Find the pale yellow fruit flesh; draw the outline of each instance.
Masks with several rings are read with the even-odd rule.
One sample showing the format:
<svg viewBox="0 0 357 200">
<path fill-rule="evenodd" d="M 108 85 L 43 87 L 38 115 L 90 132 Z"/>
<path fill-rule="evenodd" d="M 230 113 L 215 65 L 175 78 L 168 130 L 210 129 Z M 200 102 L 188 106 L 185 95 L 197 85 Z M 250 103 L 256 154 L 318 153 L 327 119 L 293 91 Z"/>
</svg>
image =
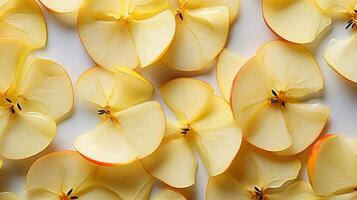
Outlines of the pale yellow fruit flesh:
<svg viewBox="0 0 357 200">
<path fill-rule="evenodd" d="M 142 165 L 140 161 L 127 165 L 106 167 L 104 166 L 99 167 L 96 174 L 96 179 L 98 183 L 108 188 L 113 191 L 117 194 L 123 199 L 132 199 L 143 200 L 148 199 L 153 186 L 154 182 L 153 178 L 146 172 Z"/>
<path fill-rule="evenodd" d="M 161 189 L 159 193 L 153 197 L 150 198 L 150 200 L 186 200 L 186 198 L 181 194 L 180 193 L 170 189 Z"/>
<path fill-rule="evenodd" d="M 0 149 L 0 154 L 4 157 L 11 159 L 22 159 L 27 158 L 36 154 L 44 150 L 52 141 L 55 136 L 56 130 L 56 125 L 55 121 L 48 117 L 42 114 L 34 112 L 29 112 L 21 111 L 16 114 L 9 122 L 10 123 L 7 127 L 2 134 Z"/>
<path fill-rule="evenodd" d="M 208 101 L 205 109 L 201 115 L 192 123 L 191 127 L 195 132 L 194 141 L 206 168 L 209 174 L 213 176 L 221 174 L 228 168 L 238 151 L 240 147 L 242 139 L 242 135 L 240 127 L 235 122 L 229 105 L 223 98 L 216 96 L 211 96 Z"/>
<path fill-rule="evenodd" d="M 180 188 L 184 188 L 189 187 L 195 184 L 195 179 L 198 166 L 197 162 L 189 143 L 185 139 L 183 135 L 181 137 L 173 139 L 168 140 L 164 140 L 160 147 L 151 155 L 144 159 L 143 160 L 144 167 L 155 177 L 169 185 L 173 187 Z"/>
<path fill-rule="evenodd" d="M 0 200 L 18 200 L 18 199 L 15 194 L 14 194 L 7 192 L 4 192 L 0 193 Z"/>
<path fill-rule="evenodd" d="M 316 61 L 310 52 L 304 47 L 280 41 L 273 41 L 263 45 L 254 57 L 247 62 L 239 72 L 233 85 L 231 102 L 233 111 L 236 119 L 243 129 L 244 137 L 252 144 L 263 149 L 276 152 L 285 151 L 283 154 L 288 155 L 299 153 L 308 147 L 318 136 L 321 132 L 327 121 L 329 113 L 329 109 L 319 104 L 313 105 L 300 105 L 296 103 L 320 91 L 323 87 L 323 81 L 320 69 Z M 279 95 L 283 95 L 284 104 L 279 103 L 275 104 L 271 101 L 274 96 L 274 92 Z M 307 126 L 298 126 L 299 123 L 303 123 Z M 301 109 L 291 109 L 297 106 Z M 307 118 L 313 121 L 304 120 Z"/>
<path fill-rule="evenodd" d="M 325 52 L 325 58 L 327 62 L 332 68 L 333 69 L 344 78 L 352 82 L 357 83 L 357 68 L 356 70 L 354 59 L 357 55 L 357 46 L 356 48 L 357 40 L 357 33 L 353 33 L 349 38 L 341 40 L 334 40 L 336 39 L 331 40 Z"/>
<path fill-rule="evenodd" d="M 309 178 L 315 192 L 319 195 L 328 196 L 333 194 L 337 192 L 348 190 L 349 192 L 353 192 L 353 190 L 357 185 L 357 174 L 356 170 L 357 164 L 357 155 L 349 147 L 344 140 L 342 136 L 333 135 L 325 139 L 319 144 L 315 147 L 315 152 L 311 156 L 310 161 L 308 166 Z"/>
<path fill-rule="evenodd" d="M 15 39 L 20 40 L 25 42 L 29 45 L 34 48 L 40 48 L 44 47 L 47 41 L 47 30 L 45 20 L 41 10 L 38 6 L 35 1 L 31 0 L 16 0 L 12 1 L 8 1 L 0 6 L 1 14 L 2 15 L 0 29 L 0 38 L 5 39 Z"/>
<path fill-rule="evenodd" d="M 316 196 L 315 196 L 314 192 L 311 187 L 311 186 L 308 182 L 302 181 L 295 181 L 297 182 L 293 183 L 282 191 L 280 192 L 275 192 L 271 194 L 268 194 L 267 197 L 270 200 L 279 200 L 284 199 L 287 197 L 292 200 L 302 200 L 300 199 L 309 200 L 319 200 L 320 198 Z M 321 200 L 323 200 L 322 197 Z"/>
<path fill-rule="evenodd" d="M 83 44 L 89 54 L 97 64 L 110 70 L 112 70 L 118 67 L 125 67 L 133 69 L 139 66 L 144 68 L 157 61 L 164 53 L 170 44 L 174 36 L 175 30 L 175 21 L 172 11 L 166 10 L 163 2 L 147 1 L 142 2 L 134 1 L 126 1 L 122 2 L 109 0 L 100 2 L 94 1 L 88 1 L 80 10 L 78 18 L 78 28 L 80 37 Z M 144 12 L 144 8 L 149 9 L 151 12 Z"/>
<path fill-rule="evenodd" d="M 243 189 L 243 187 L 235 180 L 230 176 L 226 174 L 222 174 L 222 175 L 211 177 L 209 179 L 206 191 L 206 198 L 207 200 L 228 199 L 249 199 L 251 196 L 249 192 Z"/>
<path fill-rule="evenodd" d="M 64 0 L 60 1 L 54 0 L 40 0 L 40 1 L 44 6 L 53 11 L 60 13 L 66 13 L 73 12 L 77 11 L 80 7 L 82 3 L 82 0 Z"/>
<path fill-rule="evenodd" d="M 316 0 L 316 1 L 320 8 L 330 14 L 337 14 L 341 15 L 348 14 L 355 9 L 355 8 L 357 1 L 355 0 Z"/>
<path fill-rule="evenodd" d="M 27 175 L 26 182 L 27 183 L 26 188 L 28 190 L 38 190 L 33 192 L 33 195 L 42 195 L 41 193 L 50 193 L 59 195 L 63 193 L 66 193 L 72 189 L 76 192 L 91 184 L 92 176 L 95 171 L 96 167 L 95 165 L 86 160 L 77 153 L 72 151 L 64 151 L 62 152 L 56 152 L 45 156 L 36 161 L 31 167 Z M 46 192 L 42 192 L 41 190 L 48 191 Z"/>
<path fill-rule="evenodd" d="M 229 26 L 229 12 L 227 7 L 223 6 L 219 6 L 217 7 L 211 7 L 207 8 L 205 7 L 193 10 L 187 9 L 182 13 L 183 20 L 177 16 L 176 19 L 178 25 L 175 37 L 170 47 L 165 55 L 161 59 L 163 63 L 172 68 L 181 71 L 196 71 L 202 69 L 216 57 L 223 49 L 228 36 Z"/>
<path fill-rule="evenodd" d="M 29 111 L 35 111 L 40 112 L 56 120 L 60 120 L 64 118 L 72 109 L 73 103 L 74 105 L 73 89 L 70 77 L 62 66 L 49 60 L 35 59 L 30 66 L 25 79 L 21 84 L 19 94 L 23 99 L 23 104 L 24 110 Z M 59 93 L 61 97 L 58 98 Z"/>
<path fill-rule="evenodd" d="M 144 158 L 153 152 L 159 145 L 164 135 L 165 121 L 165 117 L 160 105 L 155 101 L 143 103 L 113 114 L 116 119 L 108 119 L 88 134 L 79 137 L 76 141 L 74 145 L 78 151 L 86 157 L 101 163 L 112 163 L 121 164 L 133 162 L 135 159 Z"/>
<path fill-rule="evenodd" d="M 264 18 L 269 27 L 277 34 L 283 38 L 289 41 L 296 43 L 309 43 L 315 40 L 322 31 L 332 23 L 332 19 L 326 15 L 324 13 L 318 6 L 315 1 L 307 0 L 291 0 L 287 1 L 267 0 L 263 0 L 263 12 Z"/>
<path fill-rule="evenodd" d="M 221 53 L 218 59 L 217 68 L 217 80 L 220 91 L 225 100 L 229 102 L 231 97 L 231 92 L 233 83 L 236 76 L 241 68 L 247 60 L 246 58 L 236 53 L 229 49 L 224 49 Z"/>
</svg>

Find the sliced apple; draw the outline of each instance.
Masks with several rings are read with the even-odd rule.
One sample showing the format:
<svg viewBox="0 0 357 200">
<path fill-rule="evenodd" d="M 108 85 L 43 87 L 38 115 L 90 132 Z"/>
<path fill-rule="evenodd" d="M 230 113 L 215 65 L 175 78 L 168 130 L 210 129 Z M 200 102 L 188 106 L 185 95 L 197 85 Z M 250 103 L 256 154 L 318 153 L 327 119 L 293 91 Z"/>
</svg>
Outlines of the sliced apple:
<svg viewBox="0 0 357 200">
<path fill-rule="evenodd" d="M 233 83 L 236 76 L 241 68 L 247 60 L 246 58 L 240 55 L 239 55 L 227 48 L 222 51 L 218 59 L 216 73 L 218 85 L 220 89 L 222 95 L 229 103 L 231 96 L 231 92 Z"/>
<path fill-rule="evenodd" d="M 284 39 L 296 43 L 309 43 L 314 41 L 322 31 L 328 27 L 331 23 L 332 19 L 323 12 L 318 6 L 315 1 L 309 0 L 292 0 L 288 1 L 280 0 L 263 0 L 263 15 L 266 22 L 269 27 L 278 35 Z"/>
<path fill-rule="evenodd" d="M 78 29 L 81 40 L 85 48 L 94 61 L 101 66 L 111 70 L 117 67 L 125 67 L 133 69 L 139 66 L 145 67 L 157 61 L 165 52 L 173 39 L 175 31 L 175 20 L 172 12 L 166 9 L 166 4 L 159 3 L 163 1 L 146 0 L 148 1 L 101 1 L 101 2 L 90 0 L 80 10 L 78 18 Z"/>
<path fill-rule="evenodd" d="M 357 35 L 356 33 L 352 34 L 349 38 L 341 40 L 336 40 L 334 39 L 330 41 L 327 48 L 325 52 L 325 58 L 327 62 L 332 69 L 333 69 L 344 78 L 352 82 L 357 83 L 357 71 L 355 67 L 353 58 L 357 55 L 357 50 L 356 46 L 357 42 Z"/>
<path fill-rule="evenodd" d="M 357 174 L 356 170 L 357 164 L 357 155 L 352 150 L 346 142 L 342 136 L 334 135 L 328 135 L 318 141 L 314 146 L 313 151 L 310 156 L 308 164 L 308 171 L 309 179 L 312 185 L 315 192 L 319 195 L 326 196 L 330 196 L 336 193 L 353 193 L 357 187 Z"/>
<path fill-rule="evenodd" d="M 76 12 L 80 7 L 83 1 L 81 0 L 64 0 L 60 1 L 52 0 L 40 0 L 41 3 L 48 9 L 58 13 L 65 13 Z"/>
<path fill-rule="evenodd" d="M 280 157 L 273 154 L 258 149 L 246 143 L 243 144 L 234 162 L 229 169 L 224 174 L 209 178 L 207 189 L 207 200 L 222 199 L 229 199 L 235 197 L 232 199 L 269 199 L 281 195 L 278 193 L 295 193 L 295 189 L 282 190 L 282 185 L 289 181 L 296 179 L 301 168 L 301 163 L 296 157 Z M 300 187 L 296 188 L 301 192 Z"/>
<path fill-rule="evenodd" d="M 56 152 L 45 156 L 36 161 L 31 167 L 28 173 L 26 181 L 26 189 L 25 200 L 43 199 L 53 200 L 60 199 L 83 199 L 87 200 L 104 199 L 120 200 L 122 199 L 115 193 L 109 189 L 95 182 L 95 174 L 98 167 L 86 160 L 77 153 L 72 151 L 64 151 L 62 152 Z"/>
<path fill-rule="evenodd" d="M 330 14 L 347 15 L 354 11 L 353 10 L 356 2 L 353 0 L 316 0 L 316 1 L 320 8 Z"/>
<path fill-rule="evenodd" d="M 193 9 L 189 7 L 189 1 L 180 1 L 176 11 L 176 18 L 177 30 L 171 46 L 161 60 L 166 65 L 176 70 L 183 71 L 197 71 L 205 67 L 209 63 L 221 52 L 225 45 L 228 36 L 229 26 L 229 10 L 227 6 L 212 6 L 208 3 L 204 3 L 197 8 Z"/>
<path fill-rule="evenodd" d="M 184 188 L 192 186 L 195 182 L 197 167 L 197 162 L 194 156 L 191 148 L 196 147 L 202 159 L 207 170 L 210 175 L 217 175 L 223 173 L 228 167 L 239 150 L 242 138 L 240 129 L 235 122 L 228 103 L 224 99 L 213 94 L 213 88 L 209 85 L 201 81 L 185 78 L 180 78 L 169 81 L 160 88 L 161 94 L 166 104 L 170 107 L 177 117 L 179 123 L 169 123 L 169 125 L 163 142 L 157 151 L 143 160 L 144 167 L 155 177 L 173 187 Z"/>
<path fill-rule="evenodd" d="M 41 10 L 34 0 L 15 0 L 13 1 L 3 1 L 0 5 L 1 14 L 0 37 L 2 39 L 15 39 L 20 40 L 25 42 L 32 47 L 37 49 L 45 46 L 47 41 L 47 30 L 45 20 L 43 14 Z"/>
<path fill-rule="evenodd" d="M 299 200 L 303 199 L 308 200 L 316 200 L 323 199 L 322 197 L 318 197 L 315 195 L 309 182 L 303 181 L 296 181 L 296 182 L 292 184 L 283 190 L 282 192 L 269 194 L 267 196 L 269 200 L 279 200 L 284 199 L 287 197 L 292 200 Z"/>
<path fill-rule="evenodd" d="M 317 63 L 312 54 L 305 48 L 301 46 L 280 41 L 273 41 L 267 43 L 260 48 L 255 57 L 251 58 L 242 68 L 238 74 L 232 88 L 232 96 L 231 101 L 233 112 L 237 121 L 243 129 L 243 134 L 246 140 L 252 144 L 262 149 L 286 155 L 296 154 L 307 148 L 319 136 L 328 120 L 329 112 L 328 108 L 319 104 L 304 104 L 305 99 L 318 92 L 323 88 L 323 80 L 321 72 Z"/>
<path fill-rule="evenodd" d="M 0 194 L 0 200 L 18 200 L 17 196 L 15 194 L 7 192 L 3 192 L 1 193 Z"/>
<path fill-rule="evenodd" d="M 153 197 L 149 199 L 152 200 L 186 200 L 186 198 L 181 194 L 180 193 L 170 189 L 168 189 L 164 188 L 166 189 L 161 189 L 159 193 Z"/>
<path fill-rule="evenodd" d="M 49 60 L 33 59 L 27 56 L 31 47 L 17 40 L 2 40 L 0 43 L 0 48 L 3 52 L 0 57 L 0 61 L 3 67 L 1 71 L 5 77 L 0 84 L 0 114 L 2 118 L 0 125 L 1 144 L 0 149 L 0 154 L 9 159 L 23 159 L 34 155 L 42 151 L 50 144 L 54 137 L 56 132 L 56 122 L 64 118 L 72 110 L 73 102 L 73 93 L 71 81 L 65 70 L 57 64 Z M 59 95 L 63 98 L 53 98 Z"/>
<path fill-rule="evenodd" d="M 113 72 L 97 67 L 95 67 L 84 73 L 79 79 L 77 83 L 77 91 L 79 96 L 84 100 L 93 103 L 96 107 L 96 113 L 100 116 L 102 120 L 96 128 L 87 134 L 78 137 L 74 145 L 81 154 L 89 159 L 102 164 L 123 164 L 130 163 L 137 159 L 142 159 L 155 151 L 161 142 L 164 135 L 165 127 L 165 117 L 162 109 L 159 103 L 155 101 L 149 101 L 153 92 L 153 87 L 150 82 L 135 72 L 125 68 L 118 68 Z"/>
</svg>

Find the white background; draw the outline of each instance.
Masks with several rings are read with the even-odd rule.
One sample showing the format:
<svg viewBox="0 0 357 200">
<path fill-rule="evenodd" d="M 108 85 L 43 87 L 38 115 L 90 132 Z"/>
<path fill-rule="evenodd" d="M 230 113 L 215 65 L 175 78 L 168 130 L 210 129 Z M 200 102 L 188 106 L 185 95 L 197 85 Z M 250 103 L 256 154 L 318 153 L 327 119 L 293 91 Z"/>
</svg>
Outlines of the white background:
<svg viewBox="0 0 357 200">
<path fill-rule="evenodd" d="M 335 22 L 331 28 L 323 33 L 315 43 L 308 46 L 315 55 L 321 67 L 325 81 L 325 89 L 314 101 L 323 103 L 331 108 L 331 116 L 325 132 L 332 133 L 340 133 L 350 137 L 357 137 L 357 88 L 341 78 L 325 63 L 323 56 L 323 52 L 331 38 L 341 39 L 349 36 L 352 32 L 344 30 L 345 22 Z M 57 136 L 51 146 L 38 156 L 22 161 L 9 161 L 5 160 L 4 166 L 0 171 L 0 191 L 10 191 L 19 194 L 23 193 L 25 178 L 27 171 L 35 159 L 47 153 L 59 150 L 64 150 L 73 149 L 72 145 L 76 137 L 92 129 L 98 121 L 97 117 L 95 113 L 90 113 L 77 102 L 75 109 L 71 117 L 59 124 Z M 43 9 L 46 17 L 48 28 L 48 41 L 47 48 L 36 53 L 37 57 L 51 59 L 63 65 L 69 73 L 74 84 L 81 73 L 95 65 L 87 55 L 81 44 L 76 31 L 74 27 L 70 27 L 65 25 L 55 17 Z M 258 48 L 266 42 L 277 38 L 269 29 L 264 22 L 262 15 L 260 0 L 241 0 L 241 4 L 240 17 L 232 28 L 228 46 L 236 52 L 249 57 L 253 56 Z M 162 66 L 154 66 L 140 71 L 157 86 L 172 78 L 180 76 L 189 76 L 186 74 L 180 74 L 173 71 Z M 200 165 L 196 186 L 186 191 L 191 191 L 191 198 L 200 200 L 204 198 L 207 175 L 201 163 Z M 218 93 L 214 68 L 213 68 L 196 77 L 199 79 L 205 80 L 213 85 Z M 307 157 L 302 155 L 303 160 Z M 57 98 L 61 98 L 60 93 Z"/>
</svg>

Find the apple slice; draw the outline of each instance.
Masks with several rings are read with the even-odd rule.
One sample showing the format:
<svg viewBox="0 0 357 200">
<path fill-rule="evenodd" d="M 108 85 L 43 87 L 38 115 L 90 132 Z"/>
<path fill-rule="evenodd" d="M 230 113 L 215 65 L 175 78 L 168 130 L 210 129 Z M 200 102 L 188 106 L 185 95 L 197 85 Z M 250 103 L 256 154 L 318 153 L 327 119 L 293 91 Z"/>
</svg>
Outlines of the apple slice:
<svg viewBox="0 0 357 200">
<path fill-rule="evenodd" d="M 327 48 L 325 52 L 325 58 L 327 62 L 332 69 L 333 69 L 344 78 L 354 83 L 357 83 L 357 71 L 355 68 L 354 62 L 353 58 L 357 55 L 357 50 L 356 46 L 357 42 L 357 35 L 356 33 L 352 34 L 349 38 L 341 40 L 336 40 L 334 39 L 330 41 Z"/>
<path fill-rule="evenodd" d="M 197 162 L 193 154 L 193 147 L 196 147 L 200 156 L 203 160 L 206 169 L 210 175 L 217 175 L 222 173 L 228 168 L 240 147 L 242 137 L 240 128 L 235 122 L 228 103 L 224 99 L 213 94 L 214 90 L 211 86 L 201 81 L 185 78 L 180 78 L 169 81 L 160 88 L 161 94 L 165 102 L 177 116 L 178 122 L 169 122 L 168 128 L 163 142 L 158 150 L 143 160 L 144 167 L 155 177 L 173 187 L 184 188 L 192 186 L 195 182 L 197 167 Z"/>
<path fill-rule="evenodd" d="M 84 159 L 78 153 L 70 151 L 63 151 L 50 154 L 43 157 L 36 161 L 31 167 L 28 173 L 26 181 L 26 191 L 25 200 L 42 199 L 54 200 L 59 199 L 83 199 L 87 200 L 104 199 L 120 200 L 122 199 L 115 193 L 109 189 L 95 182 L 95 175 L 97 168 L 97 166 Z"/>
<path fill-rule="evenodd" d="M 162 58 L 161 61 L 168 66 L 176 70 L 183 71 L 198 71 L 205 67 L 209 63 L 221 52 L 225 45 L 228 36 L 229 28 L 229 10 L 227 6 L 210 6 L 209 3 L 205 3 L 199 7 L 194 9 L 188 7 L 190 1 L 180 1 L 180 5 L 176 8 L 176 22 L 177 26 L 174 40 L 166 53 Z"/>
<path fill-rule="evenodd" d="M 130 163 L 137 159 L 142 159 L 155 151 L 161 142 L 164 135 L 165 127 L 165 118 L 164 113 L 159 103 L 155 101 L 149 101 L 152 96 L 153 90 L 151 83 L 134 71 L 124 68 L 117 68 L 114 73 L 99 67 L 95 67 L 84 73 L 79 79 L 77 83 L 77 91 L 80 98 L 95 105 L 96 112 L 102 119 L 99 125 L 87 134 L 78 137 L 74 145 L 77 150 L 85 157 L 98 163 L 107 165 L 114 164 L 125 164 Z"/>
<path fill-rule="evenodd" d="M 219 88 L 223 97 L 229 102 L 231 97 L 231 92 L 233 83 L 236 76 L 241 68 L 247 60 L 247 59 L 240 55 L 239 55 L 227 48 L 222 51 L 218 59 L 217 67 L 216 72 L 217 80 Z"/>
<path fill-rule="evenodd" d="M 296 43 L 309 43 L 314 41 L 322 31 L 328 27 L 331 23 L 332 19 L 323 12 L 318 6 L 315 1 L 311 0 L 291 0 L 287 2 L 283 0 L 262 0 L 263 11 L 263 15 L 266 22 L 269 27 L 278 35 L 284 39 Z"/>
<path fill-rule="evenodd" d="M 317 63 L 312 54 L 305 48 L 301 46 L 280 41 L 273 41 L 267 43 L 260 48 L 255 57 L 251 58 L 242 68 L 239 72 L 233 85 L 231 103 L 235 118 L 242 128 L 245 139 L 252 144 L 265 150 L 287 155 L 297 154 L 301 152 L 314 142 L 320 134 L 328 119 L 329 113 L 329 109 L 323 105 L 317 104 L 304 104 L 303 101 L 308 97 L 320 91 L 323 87 L 323 80 L 321 72 Z"/>
<path fill-rule="evenodd" d="M 34 0 L 14 0 L 12 1 L 3 1 L 0 5 L 1 14 L 0 37 L 2 39 L 15 39 L 20 40 L 25 42 L 32 47 L 37 49 L 42 48 L 46 45 L 47 39 L 47 30 L 45 20 L 43 14 L 41 10 Z"/>
<path fill-rule="evenodd" d="M 357 154 L 351 149 L 342 136 L 336 135 L 327 135 L 319 140 L 314 146 L 311 154 L 309 158 L 308 167 L 308 171 L 309 179 L 316 193 L 316 194 L 324 196 L 331 196 L 336 193 L 356 193 L 355 191 L 357 188 L 357 173 L 355 169 L 357 168 Z"/>
<path fill-rule="evenodd" d="M 280 157 L 273 154 L 258 149 L 246 143 L 244 143 L 230 168 L 224 174 L 209 178 L 206 193 L 207 191 L 207 200 L 224 199 L 274 199 L 274 197 L 286 193 L 302 195 L 295 199 L 301 199 L 306 188 L 296 187 L 285 189 L 282 186 L 288 181 L 296 179 L 301 168 L 301 163 L 296 157 Z"/>
<path fill-rule="evenodd" d="M 165 189 L 161 189 L 159 193 L 153 197 L 149 199 L 152 200 L 169 200 L 167 199 L 172 200 L 186 200 L 186 198 L 181 194 L 180 193 L 173 190 L 164 188 Z"/>
<path fill-rule="evenodd" d="M 73 91 L 71 81 L 65 70 L 59 65 L 50 60 L 33 59 L 27 56 L 31 48 L 20 41 L 14 40 L 1 40 L 0 45 L 1 53 L 0 62 L 3 63 L 1 71 L 4 77 L 0 83 L 0 115 L 2 119 L 0 123 L 0 133 L 1 137 L 0 142 L 0 154 L 9 159 L 22 159 L 30 157 L 42 151 L 50 144 L 54 137 L 56 132 L 56 121 L 63 119 L 69 114 L 72 109 L 73 103 Z M 53 98 L 59 94 L 62 95 L 62 98 Z"/>
<path fill-rule="evenodd" d="M 3 192 L 1 193 L 0 194 L 0 200 L 18 200 L 17 196 L 15 194 L 7 192 Z"/>
<path fill-rule="evenodd" d="M 101 1 L 101 2 L 90 0 L 80 9 L 78 17 L 78 31 L 82 42 L 89 55 L 93 58 L 93 60 L 101 66 L 113 71 L 114 67 L 125 67 L 133 69 L 139 66 L 145 67 L 159 60 L 167 49 L 173 39 L 175 31 L 175 20 L 172 12 L 166 9 L 167 5 L 161 0 L 157 1 L 153 0 L 139 1 Z"/>
<path fill-rule="evenodd" d="M 355 5 L 355 2 L 352 0 L 353 1 L 347 0 L 316 0 L 316 1 L 320 8 L 330 14 L 344 15 L 348 15 L 354 12 L 353 10 Z"/>
</svg>

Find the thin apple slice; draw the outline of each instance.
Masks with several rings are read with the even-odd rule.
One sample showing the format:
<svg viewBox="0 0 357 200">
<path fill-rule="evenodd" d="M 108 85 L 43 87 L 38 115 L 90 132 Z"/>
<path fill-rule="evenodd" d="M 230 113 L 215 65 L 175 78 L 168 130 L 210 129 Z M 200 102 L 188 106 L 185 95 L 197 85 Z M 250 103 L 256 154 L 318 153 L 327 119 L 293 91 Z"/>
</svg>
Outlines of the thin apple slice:
<svg viewBox="0 0 357 200">
<path fill-rule="evenodd" d="M 17 94 L 24 98 L 22 103 L 25 111 L 36 111 L 45 114 L 55 120 L 59 121 L 65 117 L 72 109 L 74 103 L 73 94 L 73 89 L 70 77 L 63 67 L 53 61 L 47 60 L 35 59 L 30 66 L 25 79 L 20 85 L 19 94 Z M 60 94 L 62 98 L 58 98 L 58 94 Z"/>
<path fill-rule="evenodd" d="M 246 143 L 244 143 L 231 167 L 226 172 L 221 175 L 209 178 L 207 189 L 207 200 L 224 199 L 229 199 L 233 197 L 236 199 L 270 199 L 270 195 L 274 196 L 276 193 L 285 192 L 281 186 L 291 180 L 295 179 L 298 175 L 301 168 L 301 163 L 294 157 L 280 157 L 270 153 L 258 149 Z"/>
<path fill-rule="evenodd" d="M 357 198 L 357 192 L 352 192 L 350 193 L 343 194 L 328 196 L 330 197 L 325 197 L 326 200 L 353 200 Z"/>
<path fill-rule="evenodd" d="M 311 144 L 311 141 L 315 141 L 321 133 L 327 122 L 329 116 L 330 110 L 329 108 L 320 104 L 290 104 L 290 103 L 286 105 L 286 109 L 282 112 L 287 126 L 291 135 L 293 143 L 290 147 L 279 154 L 285 155 L 289 155 L 296 154 L 303 151 L 305 148 Z"/>
<path fill-rule="evenodd" d="M 48 9 L 58 13 L 68 13 L 78 11 L 83 1 L 81 0 L 64 0 L 60 1 L 52 0 L 40 0 L 41 3 Z"/>
<path fill-rule="evenodd" d="M 15 194 L 7 192 L 3 192 L 1 193 L 0 194 L 0 200 L 18 200 L 18 199 Z"/>
<path fill-rule="evenodd" d="M 139 66 L 144 68 L 157 61 L 164 53 L 170 44 L 174 36 L 175 30 L 175 23 L 173 13 L 165 8 L 160 1 L 144 1 L 146 2 L 128 1 L 129 2 L 105 1 L 100 2 L 94 1 L 89 1 L 81 8 L 78 17 L 78 29 L 81 40 L 85 48 L 91 57 L 101 66 L 111 70 L 117 67 L 125 67 L 133 69 Z M 147 12 L 143 12 L 142 6 L 148 8 Z"/>
<path fill-rule="evenodd" d="M 224 47 L 228 36 L 229 26 L 229 11 L 227 7 L 223 6 L 219 6 L 215 7 L 206 7 L 192 10 L 188 9 L 181 13 L 182 19 L 177 16 L 176 21 L 180 20 L 183 22 L 178 22 L 177 31 L 179 35 L 174 37 L 173 43 L 163 57 L 161 62 L 172 68 L 181 71 L 197 71 L 203 68 L 219 54 Z M 201 50 L 196 52 L 193 50 Z M 194 43 L 190 42 L 194 41 Z"/>
<path fill-rule="evenodd" d="M 150 200 L 169 200 L 167 199 L 172 200 L 186 200 L 186 198 L 180 193 L 170 189 L 161 189 L 160 192 L 153 197 L 150 198 Z"/>
<path fill-rule="evenodd" d="M 13 1 L 8 1 L 0 5 L 2 14 L 0 29 L 0 39 L 15 39 L 23 41 L 30 45 L 34 48 L 41 48 L 45 46 L 47 41 L 47 30 L 45 20 L 41 10 L 35 1 L 31 0 L 17 0 Z"/>
<path fill-rule="evenodd" d="M 174 187 L 179 188 L 185 188 L 191 186 L 195 184 L 195 179 L 198 167 L 198 165 L 192 150 L 189 143 L 185 141 L 184 137 L 181 137 L 173 139 L 168 140 L 164 140 L 160 147 L 152 154 L 146 158 L 142 160 L 144 166 L 153 176 Z"/>
<path fill-rule="evenodd" d="M 55 136 L 56 130 L 56 125 L 55 121 L 48 117 L 39 113 L 21 111 L 17 114 L 15 119 L 8 126 L 2 134 L 0 149 L 0 154 L 4 157 L 11 159 L 23 159 L 34 155 L 44 150 L 52 141 Z"/>
<path fill-rule="evenodd" d="M 66 193 L 72 189 L 75 191 L 79 190 L 88 183 L 92 181 L 93 177 L 92 176 L 96 169 L 96 166 L 88 161 L 82 157 L 77 153 L 73 151 L 62 151 L 49 154 L 37 160 L 31 167 L 27 175 L 26 182 L 27 183 L 26 188 L 28 190 L 44 190 L 49 192 L 53 194 L 59 194 Z"/>
<path fill-rule="evenodd" d="M 59 196 L 59 195 L 56 194 L 46 190 L 42 189 L 30 189 L 26 191 L 24 196 L 23 199 L 26 200 L 58 200 Z"/>
<path fill-rule="evenodd" d="M 269 200 L 279 200 L 284 199 L 287 197 L 292 200 L 299 200 L 303 199 L 308 200 L 316 200 L 320 199 L 319 197 L 315 196 L 314 191 L 313 191 L 311 186 L 308 182 L 304 181 L 297 181 L 289 186 L 281 192 L 279 193 L 275 193 L 267 195 Z"/>
<path fill-rule="evenodd" d="M 326 123 L 329 113 L 328 107 L 320 106 L 305 106 L 303 113 L 296 110 L 289 111 L 289 104 L 302 103 L 306 98 L 320 91 L 323 87 L 323 80 L 321 72 L 317 63 L 312 54 L 305 48 L 301 46 L 280 41 L 272 41 L 262 46 L 258 51 L 256 55 L 245 64 L 239 72 L 233 85 L 231 102 L 233 111 L 236 119 L 243 129 L 244 136 L 251 144 L 269 151 L 279 152 L 287 150 L 285 153 L 289 155 L 299 153 L 308 147 L 317 137 Z M 295 125 L 303 121 L 305 117 L 312 119 L 314 123 L 304 122 L 312 127 L 302 127 Z"/>
<path fill-rule="evenodd" d="M 221 53 L 218 59 L 217 68 L 217 82 L 223 97 L 229 102 L 231 97 L 231 92 L 233 83 L 235 78 L 239 71 L 247 60 L 246 58 L 231 51 L 230 49 L 226 48 Z"/>
<path fill-rule="evenodd" d="M 29 47 L 22 42 L 18 41 L 10 40 L 2 40 L 0 43 L 0 62 L 2 67 L 0 69 L 0 73 L 2 76 L 0 80 L 0 93 L 3 94 L 8 90 L 13 82 L 15 82 L 15 78 L 18 72 L 18 68 L 22 68 L 18 65 L 20 65 L 21 61 L 23 61 L 28 54 L 29 52 Z"/>
<path fill-rule="evenodd" d="M 160 92 L 164 100 L 169 107 L 174 111 L 176 116 L 180 121 L 184 121 L 189 122 L 194 120 L 197 116 L 205 107 L 208 100 L 208 97 L 214 93 L 214 89 L 207 84 L 201 81 L 192 79 L 184 78 L 179 78 L 169 82 L 164 85 L 165 86 L 160 87 Z M 181 99 L 184 98 L 184 100 Z"/>
<path fill-rule="evenodd" d="M 216 96 L 211 96 L 207 102 L 205 112 L 195 120 L 191 127 L 197 134 L 194 138 L 195 143 L 199 151 L 201 157 L 209 174 L 213 176 L 223 173 L 230 165 L 240 147 L 242 139 L 241 129 L 235 122 L 230 108 L 223 98 Z"/>
<path fill-rule="evenodd" d="M 312 185 L 315 192 L 319 195 L 328 196 L 333 194 L 337 192 L 346 191 L 346 190 L 352 192 L 357 186 L 357 171 L 355 170 L 357 167 L 357 156 L 349 147 L 344 140 L 342 136 L 334 135 L 329 135 L 319 140 L 315 145 L 309 159 L 308 166 L 308 171 L 309 179 Z"/>
<path fill-rule="evenodd" d="M 344 78 L 352 82 L 357 83 L 357 72 L 353 58 L 357 56 L 357 50 L 356 46 L 357 42 L 357 33 L 353 33 L 349 38 L 341 40 L 336 40 L 334 39 L 330 41 L 327 48 L 325 52 L 325 58 L 327 62 L 332 69 L 333 69 Z"/>
<path fill-rule="evenodd" d="M 153 187 L 155 181 L 145 170 L 142 165 L 140 161 L 126 165 L 109 167 L 103 166 L 99 166 L 96 175 L 96 180 L 99 184 L 103 185 L 113 191 L 117 194 L 123 199 L 132 199 L 143 200 L 148 199 L 151 191 Z"/>
<path fill-rule="evenodd" d="M 159 145 L 164 135 L 165 119 L 164 114 L 159 103 L 153 101 L 143 103 L 113 114 L 115 118 L 109 119 L 104 122 L 91 132 L 78 138 L 74 144 L 77 150 L 83 155 L 88 158 L 101 163 L 105 163 L 109 164 L 113 163 L 120 164 L 132 162 L 137 159 L 141 159 L 152 153 Z"/>
<path fill-rule="evenodd" d="M 314 41 L 323 30 L 331 24 L 332 19 L 326 15 L 318 6 L 315 1 L 307 0 L 292 0 L 288 1 L 280 0 L 263 0 L 263 12 L 264 18 L 269 27 L 277 34 L 281 37 L 291 42 L 298 43 L 309 43 Z"/>
</svg>

